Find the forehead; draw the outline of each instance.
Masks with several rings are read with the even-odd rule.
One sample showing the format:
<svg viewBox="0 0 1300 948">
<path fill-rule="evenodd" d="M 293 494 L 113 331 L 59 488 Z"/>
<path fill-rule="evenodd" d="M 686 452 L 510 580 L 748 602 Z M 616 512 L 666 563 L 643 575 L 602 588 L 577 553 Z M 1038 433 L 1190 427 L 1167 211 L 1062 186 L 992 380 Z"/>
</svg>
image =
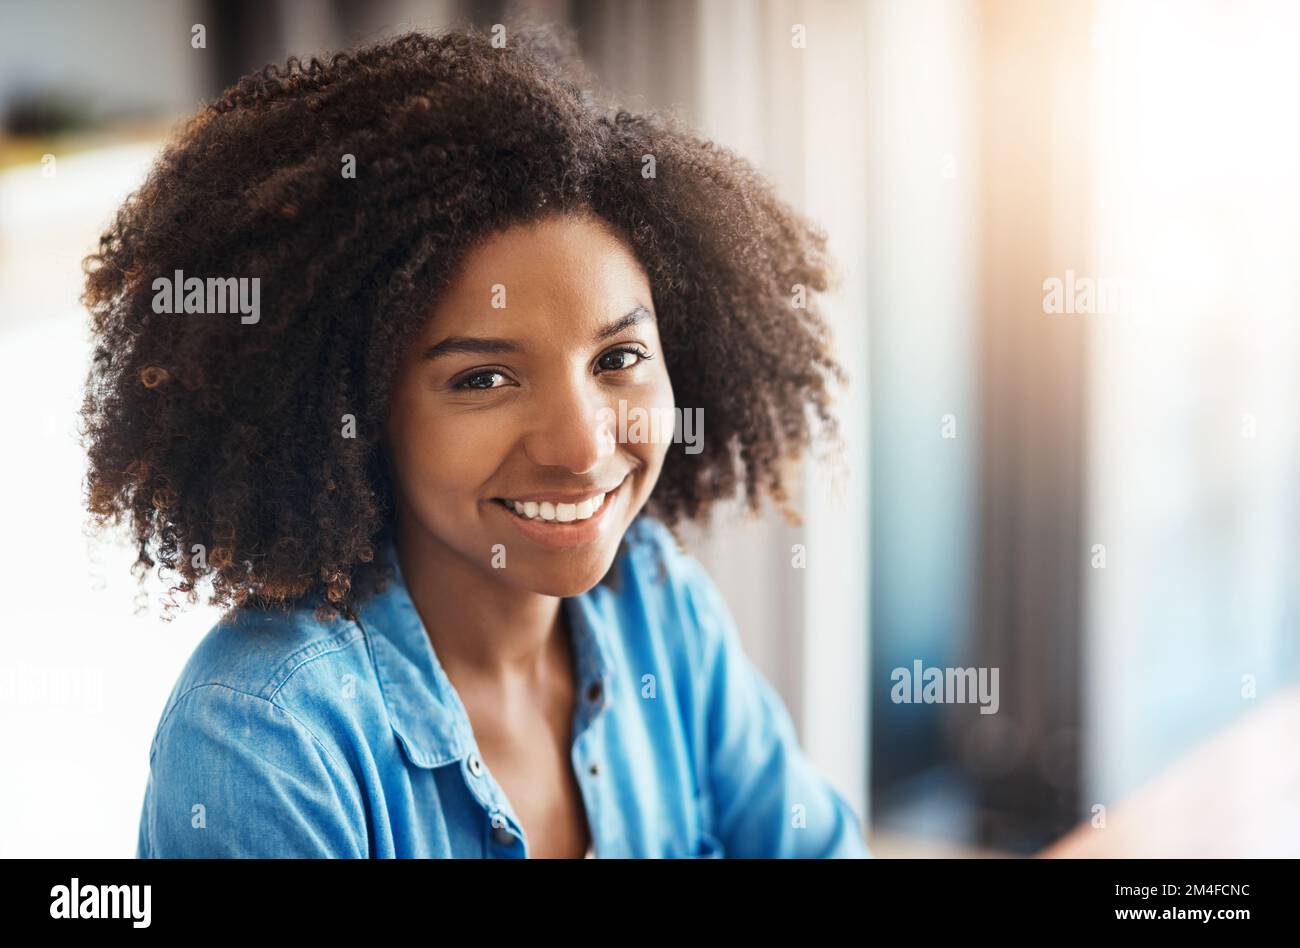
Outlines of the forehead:
<svg viewBox="0 0 1300 948">
<path fill-rule="evenodd" d="M 596 217 L 556 215 L 494 233 L 473 247 L 466 255 L 433 316 L 444 330 L 454 323 L 494 314 L 498 317 L 527 313 L 605 320 L 615 308 L 621 312 L 640 299 L 649 305 L 649 281 L 631 249 Z"/>
</svg>

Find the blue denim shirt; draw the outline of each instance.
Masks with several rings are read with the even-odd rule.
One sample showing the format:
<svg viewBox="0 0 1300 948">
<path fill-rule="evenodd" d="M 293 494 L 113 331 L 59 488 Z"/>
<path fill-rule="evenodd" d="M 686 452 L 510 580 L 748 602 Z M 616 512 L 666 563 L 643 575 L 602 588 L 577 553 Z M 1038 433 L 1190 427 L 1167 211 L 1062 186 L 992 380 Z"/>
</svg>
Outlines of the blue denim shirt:
<svg viewBox="0 0 1300 948">
<path fill-rule="evenodd" d="M 527 857 L 529 845 L 514 809 L 483 760 L 465 708 L 435 653 L 398 570 L 395 582 L 357 607 L 360 621 L 319 622 L 305 605 L 291 611 L 234 610 L 197 645 L 166 704 L 154 737 L 138 839 L 138 857 Z M 858 816 L 802 753 L 789 715 L 776 692 L 744 655 L 728 608 L 698 561 L 681 551 L 665 526 L 643 514 L 630 526 L 614 568 L 620 571 L 617 591 L 604 584 L 563 602 L 573 638 L 578 685 L 571 754 L 597 857 L 868 857 Z"/>
</svg>

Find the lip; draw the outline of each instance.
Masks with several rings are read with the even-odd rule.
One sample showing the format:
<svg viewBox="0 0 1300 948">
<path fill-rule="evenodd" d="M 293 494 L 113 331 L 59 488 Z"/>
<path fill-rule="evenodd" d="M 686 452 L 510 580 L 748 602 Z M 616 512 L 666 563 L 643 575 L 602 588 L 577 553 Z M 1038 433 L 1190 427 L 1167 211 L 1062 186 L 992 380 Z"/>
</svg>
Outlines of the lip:
<svg viewBox="0 0 1300 948">
<path fill-rule="evenodd" d="M 605 492 L 606 498 L 599 511 L 586 520 L 565 523 L 524 519 L 495 500 L 485 502 L 501 516 L 508 519 L 524 537 L 541 546 L 551 549 L 569 549 L 586 545 L 596 541 L 603 532 L 612 508 L 621 501 L 623 490 L 630 480 L 630 473 L 614 488 Z M 570 503 L 590 498 L 597 491 L 583 494 L 549 494 L 528 496 L 529 500 L 548 500 L 552 502 Z"/>
</svg>

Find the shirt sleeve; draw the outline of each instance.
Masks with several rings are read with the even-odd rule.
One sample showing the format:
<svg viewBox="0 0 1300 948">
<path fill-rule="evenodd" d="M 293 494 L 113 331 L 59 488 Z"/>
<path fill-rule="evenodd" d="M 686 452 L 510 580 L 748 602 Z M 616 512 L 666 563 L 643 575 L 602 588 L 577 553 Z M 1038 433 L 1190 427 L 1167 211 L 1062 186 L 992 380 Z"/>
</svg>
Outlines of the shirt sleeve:
<svg viewBox="0 0 1300 948">
<path fill-rule="evenodd" d="M 687 597 L 701 641 L 704 724 L 702 730 L 707 749 L 708 783 L 714 828 L 726 856 L 746 858 L 869 858 L 861 822 L 849 803 L 816 768 L 800 747 L 793 722 L 780 696 L 743 651 L 733 617 L 711 578 L 698 562 L 687 556 Z"/>
<path fill-rule="evenodd" d="M 268 700 L 217 684 L 204 684 L 184 693 L 165 717 L 156 734 L 141 821 L 137 855 L 142 858 L 235 857 L 270 858 L 297 857 L 364 857 L 368 855 L 364 811 L 356 783 L 307 727 L 290 712 Z"/>
</svg>

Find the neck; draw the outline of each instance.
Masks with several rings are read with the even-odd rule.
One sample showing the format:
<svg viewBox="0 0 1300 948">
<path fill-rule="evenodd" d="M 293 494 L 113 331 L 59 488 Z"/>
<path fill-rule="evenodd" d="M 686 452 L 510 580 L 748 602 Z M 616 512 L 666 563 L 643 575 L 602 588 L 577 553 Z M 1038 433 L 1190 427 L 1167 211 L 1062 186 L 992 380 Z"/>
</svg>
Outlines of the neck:
<svg viewBox="0 0 1300 948">
<path fill-rule="evenodd" d="M 513 586 L 484 566 L 468 562 L 464 557 L 420 529 L 399 530 L 396 541 L 397 554 L 410 597 L 424 625 L 439 660 L 450 677 L 471 677 L 482 682 L 504 685 L 542 680 L 557 648 L 562 650 L 563 620 L 560 598 L 539 594 Z"/>
</svg>

